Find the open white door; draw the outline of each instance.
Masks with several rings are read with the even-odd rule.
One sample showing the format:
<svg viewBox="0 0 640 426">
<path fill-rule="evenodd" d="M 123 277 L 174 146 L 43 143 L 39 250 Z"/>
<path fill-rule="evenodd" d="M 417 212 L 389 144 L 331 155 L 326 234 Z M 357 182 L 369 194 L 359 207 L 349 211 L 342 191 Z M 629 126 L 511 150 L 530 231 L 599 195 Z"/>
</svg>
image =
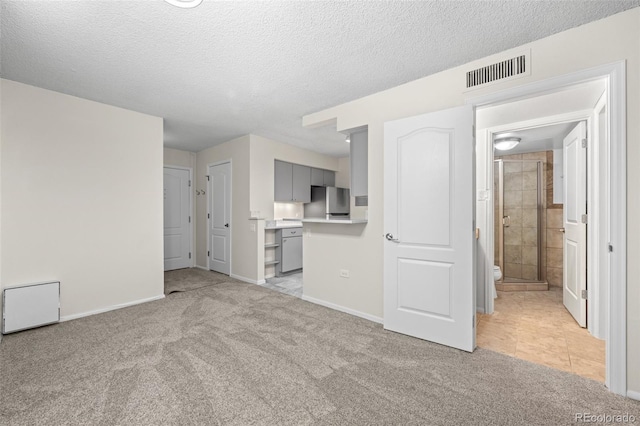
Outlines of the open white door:
<svg viewBox="0 0 640 426">
<path fill-rule="evenodd" d="M 563 218 L 565 234 L 563 246 L 563 301 L 564 305 L 581 327 L 586 327 L 587 308 L 586 303 L 586 229 L 586 190 L 586 123 L 583 121 L 578 124 L 563 141 L 564 167 L 564 194 L 565 200 L 563 212 Z"/>
<path fill-rule="evenodd" d="M 190 170 L 164 167 L 164 198 L 163 202 L 164 210 L 164 271 L 192 267 L 191 252 L 191 246 L 190 187 Z"/>
<path fill-rule="evenodd" d="M 231 196 L 231 163 L 224 163 L 209 167 L 209 201 L 210 203 L 208 216 L 209 234 L 209 269 L 228 275 L 230 274 L 230 250 L 231 240 L 230 236 Z"/>
<path fill-rule="evenodd" d="M 475 290 L 474 187 L 475 171 L 473 130 L 474 118 L 473 106 L 460 107 L 385 123 L 384 134 L 384 223 L 385 227 L 384 266 L 384 328 L 390 330 L 471 352 L 475 347 Z"/>
</svg>

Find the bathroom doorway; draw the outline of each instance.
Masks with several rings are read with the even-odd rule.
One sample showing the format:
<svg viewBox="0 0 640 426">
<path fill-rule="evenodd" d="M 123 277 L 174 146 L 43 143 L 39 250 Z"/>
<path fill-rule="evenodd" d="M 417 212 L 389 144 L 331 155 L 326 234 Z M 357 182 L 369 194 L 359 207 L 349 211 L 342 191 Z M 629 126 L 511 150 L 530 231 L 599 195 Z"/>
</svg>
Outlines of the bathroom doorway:
<svg viewBox="0 0 640 426">
<path fill-rule="evenodd" d="M 602 334 L 596 336 L 592 328 L 582 329 L 563 305 L 563 288 L 568 276 L 575 275 L 575 270 L 566 267 L 568 259 L 564 252 L 566 214 L 565 209 L 567 194 L 563 194 L 563 140 L 580 121 L 587 122 L 593 134 L 596 118 L 595 108 L 605 91 L 604 83 L 592 82 L 560 93 L 554 93 L 498 106 L 492 111 L 486 110 L 479 114 L 477 122 L 480 129 L 487 128 L 495 147 L 501 142 L 513 142 L 506 150 L 494 150 L 487 160 L 491 161 L 491 188 L 486 197 L 493 207 L 493 219 L 487 233 L 493 236 L 492 257 L 502 276 L 495 282 L 494 293 L 498 296 L 493 302 L 491 314 L 479 314 L 477 333 L 478 346 L 601 381 L 606 382 L 606 343 Z M 601 310 L 606 302 L 599 299 L 597 290 L 588 302 Z M 553 113 L 554 99 L 566 106 L 565 111 Z M 590 208 L 599 209 L 592 198 Z M 584 268 L 578 275 L 586 275 L 586 262 Z M 546 106 L 552 114 L 544 116 Z"/>
</svg>

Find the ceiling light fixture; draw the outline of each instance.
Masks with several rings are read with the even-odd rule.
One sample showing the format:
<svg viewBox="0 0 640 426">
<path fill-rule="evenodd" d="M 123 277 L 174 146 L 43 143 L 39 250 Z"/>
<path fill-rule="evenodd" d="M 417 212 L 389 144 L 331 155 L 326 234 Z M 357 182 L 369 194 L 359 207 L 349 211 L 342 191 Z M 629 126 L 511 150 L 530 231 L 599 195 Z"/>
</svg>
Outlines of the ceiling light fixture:
<svg viewBox="0 0 640 426">
<path fill-rule="evenodd" d="M 201 4 L 203 0 L 166 0 L 164 1 L 174 6 L 182 8 L 193 8 Z"/>
<path fill-rule="evenodd" d="M 505 151 L 510 150 L 514 148 L 520 143 L 521 139 L 522 138 L 512 137 L 505 137 L 507 138 L 502 138 L 494 140 L 494 145 L 495 149 L 502 151 Z"/>
</svg>

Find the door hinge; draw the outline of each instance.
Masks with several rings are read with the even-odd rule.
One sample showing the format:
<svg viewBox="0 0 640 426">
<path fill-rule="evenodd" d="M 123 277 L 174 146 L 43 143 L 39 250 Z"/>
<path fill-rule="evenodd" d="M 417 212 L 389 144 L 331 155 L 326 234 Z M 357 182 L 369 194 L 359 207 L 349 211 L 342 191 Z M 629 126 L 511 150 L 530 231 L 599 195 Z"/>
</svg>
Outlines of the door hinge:
<svg viewBox="0 0 640 426">
<path fill-rule="evenodd" d="M 208 175 L 206 177 L 208 182 L 210 180 L 210 176 Z"/>
<path fill-rule="evenodd" d="M 581 217 L 581 221 L 583 224 L 587 224 L 588 222 L 588 216 L 587 214 L 583 214 Z"/>
<path fill-rule="evenodd" d="M 613 248 L 612 244 L 608 244 L 608 252 L 611 252 L 609 253 L 613 252 Z"/>
<path fill-rule="evenodd" d="M 587 146 L 587 139 L 585 138 L 583 139 L 582 140 L 582 148 L 586 148 Z"/>
<path fill-rule="evenodd" d="M 191 187 L 192 185 L 192 183 L 190 179 L 188 182 L 188 186 Z"/>
<path fill-rule="evenodd" d="M 210 215 L 211 214 L 207 213 L 207 218 L 210 219 Z"/>
<path fill-rule="evenodd" d="M 190 260 L 192 255 L 190 251 L 189 253 L 189 258 Z"/>
<path fill-rule="evenodd" d="M 190 215 L 188 219 L 189 223 L 191 223 L 191 217 Z"/>
<path fill-rule="evenodd" d="M 587 290 L 582 290 L 581 293 L 581 298 L 587 300 Z"/>
<path fill-rule="evenodd" d="M 207 251 L 207 256 L 210 257 L 210 251 Z"/>
</svg>

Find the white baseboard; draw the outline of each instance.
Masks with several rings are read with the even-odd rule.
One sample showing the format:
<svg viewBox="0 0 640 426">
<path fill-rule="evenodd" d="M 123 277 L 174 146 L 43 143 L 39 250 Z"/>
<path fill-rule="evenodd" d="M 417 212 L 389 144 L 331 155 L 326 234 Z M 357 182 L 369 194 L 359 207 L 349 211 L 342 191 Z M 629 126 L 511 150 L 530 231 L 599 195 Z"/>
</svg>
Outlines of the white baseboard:
<svg viewBox="0 0 640 426">
<path fill-rule="evenodd" d="M 234 274 L 230 274 L 230 277 L 241 281 L 253 284 L 261 285 L 267 282 L 264 280 L 256 280 L 248 278 Z"/>
<path fill-rule="evenodd" d="M 206 271 L 210 270 L 206 267 L 204 267 L 196 264 L 194 267 L 198 269 L 204 270 Z"/>
<path fill-rule="evenodd" d="M 627 390 L 627 396 L 628 398 L 640 401 L 640 392 L 637 391 Z"/>
<path fill-rule="evenodd" d="M 329 302 L 304 295 L 303 294 L 302 299 L 303 300 L 326 307 L 332 309 L 352 315 L 374 322 L 381 324 L 383 323 L 383 318 L 372 315 L 348 308 Z"/>
<path fill-rule="evenodd" d="M 124 303 L 110 306 L 91 311 L 75 314 L 60 317 L 60 322 L 62 322 L 102 313 L 123 308 L 140 304 L 162 299 L 166 296 L 162 294 L 149 298 L 136 300 L 129 302 Z"/>
<path fill-rule="evenodd" d="M 480 307 L 476 307 L 476 312 L 479 313 L 483 314 L 485 313 L 485 309 Z"/>
</svg>

